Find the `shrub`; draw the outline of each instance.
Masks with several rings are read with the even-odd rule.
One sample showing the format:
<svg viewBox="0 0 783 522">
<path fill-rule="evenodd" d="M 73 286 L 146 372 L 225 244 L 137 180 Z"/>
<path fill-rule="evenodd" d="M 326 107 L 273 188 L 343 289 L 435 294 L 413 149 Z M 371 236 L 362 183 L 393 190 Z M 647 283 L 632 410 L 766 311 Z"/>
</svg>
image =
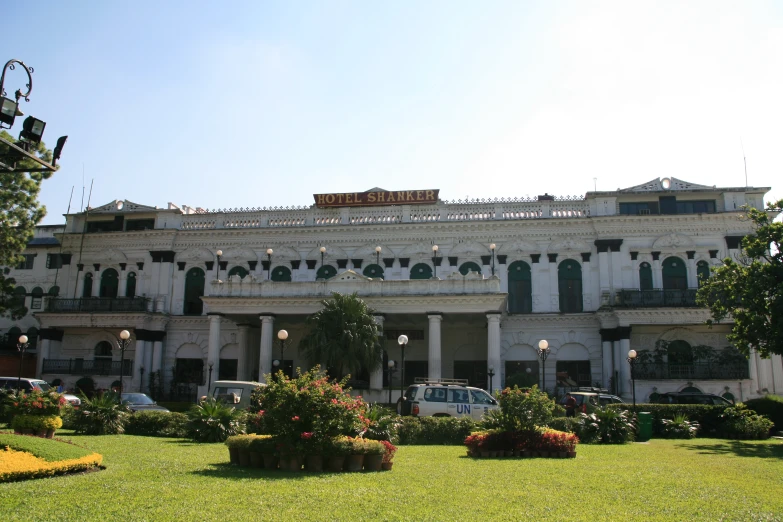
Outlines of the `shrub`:
<svg viewBox="0 0 783 522">
<path fill-rule="evenodd" d="M 763 397 L 746 401 L 745 404 L 749 409 L 754 411 L 758 414 L 765 416 L 774 423 L 773 431 L 783 431 L 783 397 L 772 395 L 767 395 Z"/>
<path fill-rule="evenodd" d="M 8 410 L 11 415 L 59 415 L 61 409 L 67 402 L 63 396 L 55 391 L 51 391 L 45 392 L 37 390 L 33 390 L 27 393 L 21 393 L 12 397 L 9 405 Z"/>
<path fill-rule="evenodd" d="M 277 443 L 273 436 L 269 435 L 260 435 L 254 434 L 250 447 L 250 451 L 251 451 L 263 454 L 269 454 L 273 455 L 276 454 L 276 445 Z"/>
<path fill-rule="evenodd" d="M 723 422 L 720 416 L 728 406 L 722 405 L 665 404 L 637 404 L 636 411 L 649 412 L 653 415 L 653 428 L 655 436 L 661 436 L 662 419 L 673 419 L 675 415 L 680 414 L 684 415 L 690 420 L 699 423 L 699 436 L 718 436 Z M 608 404 L 605 409 L 622 410 L 629 409 L 629 404 Z"/>
<path fill-rule="evenodd" d="M 120 434 L 124 433 L 124 424 L 130 413 L 126 406 L 118 404 L 117 395 L 113 393 L 99 393 L 91 399 L 85 396 L 81 397 L 81 407 L 77 410 L 73 410 L 73 428 L 76 432 L 91 435 L 97 435 Z"/>
<path fill-rule="evenodd" d="M 323 452 L 324 456 L 346 456 L 352 454 L 353 446 L 353 439 L 350 437 L 344 436 L 340 436 L 324 440 Z"/>
<path fill-rule="evenodd" d="M 578 426 L 578 419 L 575 417 L 555 417 L 549 422 L 548 427 L 557 430 L 569 433 L 576 433 Z"/>
<path fill-rule="evenodd" d="M 580 413 L 577 418 L 578 422 L 577 434 L 580 440 L 586 443 L 621 444 L 633 440 L 635 433 L 635 425 L 628 410 L 619 411 L 611 408 L 604 408 L 588 414 Z"/>
<path fill-rule="evenodd" d="M 102 461 L 102 456 L 96 453 L 79 458 L 65 460 L 53 462 L 46 462 L 29 453 L 11 449 L 6 446 L 0 449 L 0 482 L 39 478 L 86 470 L 98 467 Z"/>
<path fill-rule="evenodd" d="M 131 435 L 162 437 L 174 437 L 178 438 L 187 437 L 187 432 L 186 427 L 188 419 L 187 415 L 183 413 L 156 411 L 140 411 L 132 414 L 127 418 L 125 425 L 125 433 Z"/>
<path fill-rule="evenodd" d="M 382 462 L 385 463 L 391 463 L 396 452 L 398 448 L 389 441 L 385 440 L 380 440 L 381 444 L 384 446 L 385 450 Z"/>
<path fill-rule="evenodd" d="M 541 439 L 538 447 L 540 451 L 559 452 L 574 452 L 579 439 L 575 434 L 547 428 L 540 435 Z"/>
<path fill-rule="evenodd" d="M 551 422 L 556 405 L 555 401 L 549 398 L 547 394 L 541 391 L 535 385 L 528 390 L 523 390 L 517 387 L 504 389 L 498 396 L 500 408 L 488 413 L 485 417 L 483 424 L 488 429 L 501 429 L 507 431 L 532 430 L 537 426 L 544 426 Z"/>
<path fill-rule="evenodd" d="M 698 422 L 690 422 L 685 414 L 676 414 L 673 419 L 662 419 L 660 431 L 661 436 L 665 438 L 682 439 L 687 439 L 696 437 L 699 427 Z"/>
<path fill-rule="evenodd" d="M 61 428 L 63 424 L 61 417 L 54 415 L 17 415 L 12 419 L 11 427 L 16 430 L 26 429 L 41 430 L 55 430 Z"/>
<path fill-rule="evenodd" d="M 726 408 L 721 417 L 724 422 L 722 433 L 725 437 L 741 439 L 760 439 L 769 437 L 769 432 L 773 425 L 772 421 L 761 415 L 757 414 L 741 402 L 732 407 Z"/>
<path fill-rule="evenodd" d="M 434 417 L 401 417 L 399 422 L 397 443 L 401 445 L 457 445 L 462 444 L 464 440 L 471 432 L 476 430 L 477 424 L 470 418 Z"/>
<path fill-rule="evenodd" d="M 369 406 L 366 416 L 369 422 L 364 437 L 369 439 L 390 441 L 396 440 L 400 421 L 396 413 L 387 408 L 376 403 L 374 403 Z"/>
<path fill-rule="evenodd" d="M 244 432 L 243 415 L 233 407 L 210 398 L 192 407 L 187 414 L 188 420 L 186 427 L 187 437 L 197 442 L 223 442 L 230 436 L 237 435 Z"/>
<path fill-rule="evenodd" d="M 260 440 L 265 442 L 272 439 L 272 437 L 268 435 L 244 434 L 229 436 L 225 442 L 226 446 L 230 449 L 235 449 L 239 450 L 252 451 L 260 453 L 261 446 L 256 446 L 256 441 Z"/>
</svg>

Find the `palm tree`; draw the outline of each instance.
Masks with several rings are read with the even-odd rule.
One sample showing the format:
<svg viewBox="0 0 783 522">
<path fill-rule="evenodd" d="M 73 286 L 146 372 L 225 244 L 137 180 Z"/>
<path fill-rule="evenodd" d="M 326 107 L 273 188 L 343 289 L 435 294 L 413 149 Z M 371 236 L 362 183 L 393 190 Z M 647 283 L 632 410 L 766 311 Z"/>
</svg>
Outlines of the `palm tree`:
<svg viewBox="0 0 783 522">
<path fill-rule="evenodd" d="M 300 342 L 299 349 L 312 365 L 320 363 L 328 368 L 332 368 L 339 374 L 332 377 L 341 377 L 349 373 L 357 373 L 362 370 L 373 371 L 382 367 L 382 348 L 379 336 L 381 332 L 373 317 L 373 311 L 355 294 L 345 295 L 335 292 L 330 299 L 322 301 L 323 308 L 309 317 L 306 322 L 310 325 L 310 331 Z"/>
</svg>

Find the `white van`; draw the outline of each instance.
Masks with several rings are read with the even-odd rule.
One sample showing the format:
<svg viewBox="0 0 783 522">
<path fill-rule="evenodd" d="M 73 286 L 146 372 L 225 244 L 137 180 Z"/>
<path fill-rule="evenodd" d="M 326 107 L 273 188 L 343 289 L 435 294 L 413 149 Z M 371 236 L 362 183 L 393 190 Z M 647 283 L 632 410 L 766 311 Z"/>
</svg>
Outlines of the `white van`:
<svg viewBox="0 0 783 522">
<path fill-rule="evenodd" d="M 250 397 L 253 390 L 260 386 L 265 386 L 265 384 L 249 381 L 239 381 L 219 380 L 214 383 L 210 396 L 218 400 L 232 404 L 238 409 L 244 409 L 250 406 Z"/>
</svg>

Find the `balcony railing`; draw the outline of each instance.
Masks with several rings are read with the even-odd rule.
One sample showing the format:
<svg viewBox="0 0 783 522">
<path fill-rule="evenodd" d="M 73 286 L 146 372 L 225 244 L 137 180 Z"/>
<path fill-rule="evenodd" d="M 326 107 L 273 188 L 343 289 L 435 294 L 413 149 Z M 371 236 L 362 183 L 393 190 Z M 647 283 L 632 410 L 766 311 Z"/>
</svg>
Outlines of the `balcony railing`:
<svg viewBox="0 0 783 522">
<path fill-rule="evenodd" d="M 91 375 L 114 376 L 119 376 L 121 367 L 123 376 L 133 376 L 133 360 L 117 361 L 104 360 L 100 359 L 94 360 L 72 359 L 44 359 L 43 364 L 42 373 L 47 374 Z"/>
<path fill-rule="evenodd" d="M 74 299 L 58 298 L 53 298 L 48 300 L 46 308 L 47 312 L 59 313 L 76 312 L 142 312 L 147 311 L 149 299 L 143 297 L 123 298 L 78 298 Z"/>
<path fill-rule="evenodd" d="M 637 363 L 634 368 L 634 378 L 640 380 L 665 380 L 672 379 L 695 380 L 732 380 L 749 378 L 749 367 L 747 362 L 740 362 L 727 364 L 723 363 L 703 363 L 681 364 L 671 364 L 665 363 Z"/>
<path fill-rule="evenodd" d="M 647 290 L 623 289 L 618 292 L 618 300 L 615 306 L 633 308 L 668 307 L 697 307 L 696 296 L 698 289 L 673 290 Z"/>
</svg>

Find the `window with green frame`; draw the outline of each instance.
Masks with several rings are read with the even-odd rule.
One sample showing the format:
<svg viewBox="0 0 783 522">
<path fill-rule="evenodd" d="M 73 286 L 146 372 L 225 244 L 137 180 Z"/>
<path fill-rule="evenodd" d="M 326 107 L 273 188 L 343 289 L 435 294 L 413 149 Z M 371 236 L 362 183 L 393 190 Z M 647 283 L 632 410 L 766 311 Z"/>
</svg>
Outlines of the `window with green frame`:
<svg viewBox="0 0 783 522">
<path fill-rule="evenodd" d="M 481 273 L 481 269 L 477 263 L 473 262 L 467 262 L 460 265 L 459 271 L 463 276 L 469 274 L 467 273 L 471 271 Z"/>
<path fill-rule="evenodd" d="M 650 264 L 646 262 L 642 262 L 639 267 L 639 272 L 640 290 L 653 290 L 653 281 L 652 270 Z"/>
<path fill-rule="evenodd" d="M 232 267 L 228 273 L 228 277 L 230 278 L 232 276 L 237 275 L 241 278 L 239 279 L 244 279 L 248 274 L 248 270 L 241 266 L 234 266 L 236 267 Z"/>
<path fill-rule="evenodd" d="M 662 265 L 663 279 L 663 290 L 684 290 L 688 288 L 687 277 L 687 269 L 683 260 L 675 256 L 665 258 Z"/>
<path fill-rule="evenodd" d="M 371 264 L 364 268 L 363 273 L 364 276 L 372 278 L 379 278 L 384 279 L 384 270 L 380 265 L 376 264 Z"/>
<path fill-rule="evenodd" d="M 271 276 L 271 280 L 277 282 L 288 282 L 292 281 L 291 271 L 288 267 L 282 266 L 276 266 L 272 271 Z"/>
<path fill-rule="evenodd" d="M 433 274 L 432 269 L 430 266 L 424 263 L 419 263 L 410 268 L 410 279 L 414 280 L 431 279 Z"/>
<path fill-rule="evenodd" d="M 43 289 L 40 287 L 34 287 L 31 293 L 31 309 L 37 310 L 42 308 L 43 295 L 44 295 Z"/>
<path fill-rule="evenodd" d="M 532 297 L 531 270 L 529 265 L 523 261 L 517 261 L 508 266 L 508 313 L 532 313 Z"/>
<path fill-rule="evenodd" d="M 698 285 L 701 286 L 710 276 L 710 270 L 709 265 L 706 261 L 702 260 L 697 263 L 697 275 Z"/>
<path fill-rule="evenodd" d="M 200 298 L 204 295 L 205 281 L 205 275 L 202 269 L 194 267 L 187 272 L 185 281 L 184 302 L 184 307 L 183 311 L 184 315 L 201 315 L 203 312 L 203 303 Z"/>
<path fill-rule="evenodd" d="M 316 279 L 329 279 L 335 276 L 337 272 L 336 268 L 330 265 L 322 265 L 318 270 L 316 274 Z"/>
<path fill-rule="evenodd" d="M 583 311 L 582 280 L 582 272 L 581 267 L 578 262 L 569 259 L 561 262 L 558 268 L 558 281 L 560 312 L 567 313 L 578 313 Z"/>
<path fill-rule="evenodd" d="M 105 298 L 116 298 L 118 294 L 119 279 L 117 271 L 111 268 L 104 270 L 101 276 L 99 292 L 99 296 Z"/>
</svg>

